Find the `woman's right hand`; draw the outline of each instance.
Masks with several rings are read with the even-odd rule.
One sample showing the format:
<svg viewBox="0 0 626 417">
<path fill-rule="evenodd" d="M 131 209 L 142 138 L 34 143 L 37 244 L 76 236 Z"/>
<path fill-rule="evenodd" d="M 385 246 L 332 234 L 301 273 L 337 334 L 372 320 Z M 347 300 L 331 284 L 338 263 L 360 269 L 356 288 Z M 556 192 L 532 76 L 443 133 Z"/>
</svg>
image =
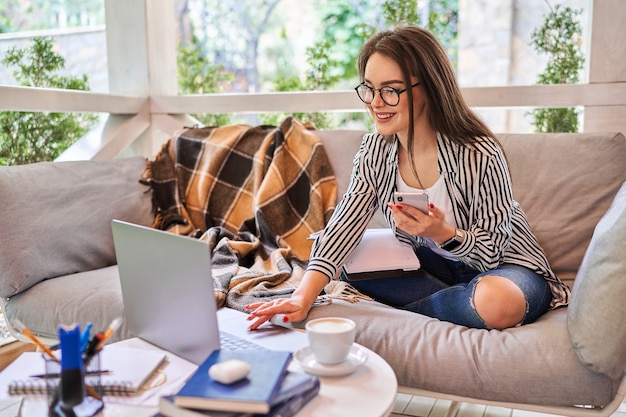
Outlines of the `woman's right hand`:
<svg viewBox="0 0 626 417">
<path fill-rule="evenodd" d="M 302 321 L 306 318 L 311 307 L 311 303 L 304 301 L 302 297 L 295 294 L 290 298 L 281 298 L 266 302 L 251 303 L 244 308 L 251 310 L 247 319 L 254 322 L 249 326 L 249 330 L 255 330 L 262 324 L 266 322 L 276 315 L 283 314 L 282 322 L 297 322 Z"/>
<path fill-rule="evenodd" d="M 244 308 L 252 310 L 247 318 L 253 322 L 249 327 L 250 331 L 256 329 L 262 324 L 266 322 L 276 315 L 281 313 L 283 322 L 299 322 L 305 320 L 311 308 L 317 297 L 329 281 L 327 276 L 318 271 L 310 270 L 305 273 L 300 283 L 290 298 L 281 298 L 266 302 L 260 302 L 249 304 Z"/>
</svg>

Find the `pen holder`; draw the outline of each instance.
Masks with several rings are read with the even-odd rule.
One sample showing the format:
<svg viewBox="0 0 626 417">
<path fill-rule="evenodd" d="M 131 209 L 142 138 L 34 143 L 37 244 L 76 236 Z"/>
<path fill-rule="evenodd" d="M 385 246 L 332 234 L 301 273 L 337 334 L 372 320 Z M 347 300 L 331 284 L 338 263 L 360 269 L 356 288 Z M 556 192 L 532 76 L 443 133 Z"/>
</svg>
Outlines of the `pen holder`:
<svg viewBox="0 0 626 417">
<path fill-rule="evenodd" d="M 43 354 L 45 365 L 46 392 L 48 404 L 48 417 L 92 417 L 105 407 L 102 399 L 103 391 L 101 379 L 100 355 L 96 354 L 91 359 L 83 372 L 76 370 L 62 372 L 60 363 L 46 354 Z"/>
</svg>

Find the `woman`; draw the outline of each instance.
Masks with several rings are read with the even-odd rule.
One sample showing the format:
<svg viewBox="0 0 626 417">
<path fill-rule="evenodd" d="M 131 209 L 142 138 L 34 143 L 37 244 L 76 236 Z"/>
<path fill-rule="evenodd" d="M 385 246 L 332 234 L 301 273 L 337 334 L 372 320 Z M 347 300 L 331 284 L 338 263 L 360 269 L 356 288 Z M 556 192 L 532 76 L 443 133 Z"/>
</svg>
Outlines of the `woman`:
<svg viewBox="0 0 626 417">
<path fill-rule="evenodd" d="M 355 90 L 375 121 L 376 132 L 366 135 L 356 156 L 350 185 L 326 227 L 315 242 L 305 277 L 290 298 L 248 305 L 253 330 L 276 314 L 284 314 L 284 322 L 303 321 L 318 295 L 358 244 L 375 210 L 379 207 L 399 240 L 414 247 L 421 262 L 421 271 L 416 277 L 353 282 L 358 289 L 382 302 L 433 317 L 474 328 L 501 329 L 532 322 L 549 309 L 568 304 L 569 290 L 553 273 L 545 255 L 531 231 L 525 215 L 513 196 L 506 158 L 500 144 L 492 133 L 464 102 L 445 51 L 433 35 L 418 27 L 404 27 L 378 34 L 362 47 L 358 64 L 361 83 Z M 429 194 L 430 212 L 426 214 L 411 206 L 394 202 L 394 192 L 424 190 Z"/>
</svg>

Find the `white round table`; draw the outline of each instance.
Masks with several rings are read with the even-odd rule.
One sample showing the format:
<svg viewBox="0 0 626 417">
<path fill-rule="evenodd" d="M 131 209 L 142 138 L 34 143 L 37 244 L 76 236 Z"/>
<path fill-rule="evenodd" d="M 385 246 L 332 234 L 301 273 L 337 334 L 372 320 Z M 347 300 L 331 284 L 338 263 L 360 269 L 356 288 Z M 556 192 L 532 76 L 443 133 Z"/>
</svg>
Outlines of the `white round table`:
<svg viewBox="0 0 626 417">
<path fill-rule="evenodd" d="M 378 355 L 365 347 L 358 346 L 368 354 L 367 361 L 350 375 L 333 377 L 319 377 L 321 384 L 319 394 L 298 413 L 296 417 L 311 417 L 315 416 L 334 417 L 356 416 L 363 417 L 384 417 L 389 415 L 394 405 L 397 391 L 397 379 L 391 367 Z M 172 394 L 178 391 L 197 366 L 170 353 L 170 362 L 164 370 L 167 375 L 168 383 L 159 389 L 149 390 L 150 396 L 141 405 L 125 403 L 121 399 L 109 400 L 105 396 L 105 406 L 102 415 L 106 417 L 152 417 L 158 413 L 158 398 L 162 395 Z M 222 310 L 219 314 L 220 329 L 256 343 L 267 348 L 295 351 L 308 343 L 305 332 L 274 327 L 251 332 L 247 330 L 248 323 L 242 313 Z M 46 396 L 24 397 L 21 408 L 21 416 L 28 417 L 47 416 Z M 137 348 L 148 349 L 160 349 L 140 339 L 135 338 L 122 341 L 117 343 Z M 295 359 L 288 368 L 293 371 L 304 372 Z"/>
<path fill-rule="evenodd" d="M 320 377 L 321 384 L 320 393 L 306 406 L 298 413 L 296 417 L 311 417 L 315 416 L 334 417 L 357 416 L 361 417 L 370 416 L 382 417 L 389 416 L 394 405 L 397 391 L 397 379 L 392 369 L 379 355 L 368 349 L 360 347 L 367 352 L 368 356 L 366 363 L 350 375 L 342 377 Z M 300 366 L 294 361 L 292 365 L 294 370 L 302 371 Z"/>
<path fill-rule="evenodd" d="M 389 416 L 395 401 L 397 390 L 397 381 L 395 375 L 389 365 L 379 356 L 370 350 L 362 347 L 368 354 L 368 361 L 351 375 L 335 377 L 320 377 L 321 385 L 319 394 L 298 413 L 296 417 L 311 417 L 315 416 L 334 417 L 356 416 L 365 417 L 382 417 Z M 129 405 L 109 402 L 105 400 L 105 406 L 102 415 L 106 417 L 152 417 L 158 412 L 158 408 L 153 406 Z M 29 397 L 22 402 L 21 416 L 27 417 L 47 416 L 46 399 L 41 397 Z M 294 371 L 303 372 L 299 364 L 293 361 L 289 369 Z"/>
</svg>

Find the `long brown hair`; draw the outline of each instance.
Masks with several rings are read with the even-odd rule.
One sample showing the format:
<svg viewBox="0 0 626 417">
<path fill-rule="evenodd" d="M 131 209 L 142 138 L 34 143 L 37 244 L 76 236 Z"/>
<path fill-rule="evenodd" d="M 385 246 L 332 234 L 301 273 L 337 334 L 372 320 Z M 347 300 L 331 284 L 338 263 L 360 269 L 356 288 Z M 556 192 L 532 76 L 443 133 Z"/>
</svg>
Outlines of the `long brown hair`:
<svg viewBox="0 0 626 417">
<path fill-rule="evenodd" d="M 358 60 L 359 76 L 364 79 L 365 67 L 371 55 L 377 52 L 397 62 L 401 69 L 406 87 L 411 86 L 411 76 L 416 77 L 426 96 L 427 117 L 432 128 L 452 141 L 461 144 L 469 144 L 488 137 L 498 141 L 485 123 L 467 105 L 458 86 L 455 74 L 444 49 L 436 37 L 426 30 L 418 27 L 406 26 L 379 33 L 365 43 L 361 50 Z M 414 126 L 414 113 L 412 88 L 407 88 L 410 118 L 409 123 L 409 154 L 412 158 Z"/>
</svg>

